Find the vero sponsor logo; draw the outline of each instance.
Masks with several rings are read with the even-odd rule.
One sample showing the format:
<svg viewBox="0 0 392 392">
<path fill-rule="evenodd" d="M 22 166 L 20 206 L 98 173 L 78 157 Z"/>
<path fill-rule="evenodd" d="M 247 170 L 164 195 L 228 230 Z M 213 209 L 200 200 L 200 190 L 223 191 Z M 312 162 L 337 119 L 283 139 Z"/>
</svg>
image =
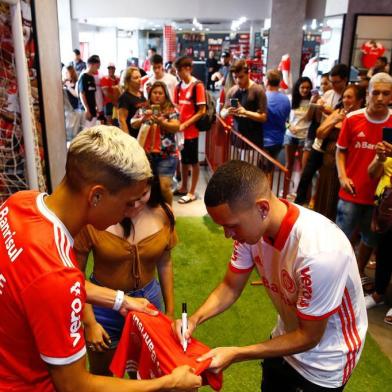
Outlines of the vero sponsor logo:
<svg viewBox="0 0 392 392">
<path fill-rule="evenodd" d="M 310 269 L 311 268 L 307 267 L 303 269 L 302 269 L 300 273 L 301 289 L 299 305 L 304 308 L 309 307 L 311 298 L 312 298 L 312 281 L 310 273 Z"/>
<path fill-rule="evenodd" d="M 70 293 L 74 295 L 74 298 L 71 304 L 70 327 L 70 336 L 73 341 L 73 348 L 77 345 L 81 338 L 81 331 L 80 333 L 81 325 L 81 314 L 83 306 L 80 296 L 81 292 L 81 286 L 80 282 L 76 282 L 70 289 Z"/>
</svg>

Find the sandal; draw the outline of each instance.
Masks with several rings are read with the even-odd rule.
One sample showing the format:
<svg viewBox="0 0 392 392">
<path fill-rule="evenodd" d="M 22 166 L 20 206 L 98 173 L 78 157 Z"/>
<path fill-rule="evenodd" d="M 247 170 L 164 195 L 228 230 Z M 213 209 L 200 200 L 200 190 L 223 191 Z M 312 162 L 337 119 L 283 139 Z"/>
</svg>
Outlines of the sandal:
<svg viewBox="0 0 392 392">
<path fill-rule="evenodd" d="M 387 312 L 384 319 L 384 322 L 390 325 L 392 325 L 392 308 L 390 308 Z"/>
<path fill-rule="evenodd" d="M 186 190 L 185 192 L 182 192 L 177 189 L 173 192 L 174 197 L 175 196 L 186 196 L 187 194 Z"/>
<path fill-rule="evenodd" d="M 196 200 L 196 196 L 195 195 L 191 195 L 187 194 L 183 196 L 178 200 L 179 205 L 180 204 L 187 204 L 191 202 Z"/>
</svg>

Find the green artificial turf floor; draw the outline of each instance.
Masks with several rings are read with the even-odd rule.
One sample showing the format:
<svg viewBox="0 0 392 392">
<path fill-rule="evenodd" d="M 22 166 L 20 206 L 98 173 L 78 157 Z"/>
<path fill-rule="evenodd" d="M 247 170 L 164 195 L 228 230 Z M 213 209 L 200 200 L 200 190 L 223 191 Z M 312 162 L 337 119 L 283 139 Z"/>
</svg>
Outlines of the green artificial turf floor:
<svg viewBox="0 0 392 392">
<path fill-rule="evenodd" d="M 176 315 L 180 315 L 181 302 L 186 301 L 188 305 L 188 310 L 190 314 L 200 305 L 211 291 L 220 281 L 224 275 L 231 254 L 232 242 L 224 237 L 222 228 L 217 227 L 208 217 L 201 218 L 177 218 L 177 229 L 180 241 L 173 252 L 175 283 Z M 276 314 L 262 286 L 252 286 L 248 285 L 239 300 L 225 313 L 208 321 L 197 329 L 195 337 L 212 347 L 252 344 L 263 340 L 268 339 L 276 319 Z M 368 333 L 362 356 L 345 390 L 349 392 L 359 391 L 374 392 L 388 391 L 392 390 L 392 364 Z M 233 365 L 224 372 L 224 392 L 253 391 L 259 391 L 261 375 L 259 361 L 252 361 Z M 203 387 L 203 392 L 210 389 Z"/>
</svg>

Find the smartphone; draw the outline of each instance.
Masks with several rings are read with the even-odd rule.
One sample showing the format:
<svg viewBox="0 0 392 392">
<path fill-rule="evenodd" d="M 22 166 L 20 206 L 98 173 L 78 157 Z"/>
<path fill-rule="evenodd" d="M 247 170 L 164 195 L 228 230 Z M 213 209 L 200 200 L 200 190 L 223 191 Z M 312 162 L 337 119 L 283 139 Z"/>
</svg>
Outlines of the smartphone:
<svg viewBox="0 0 392 392">
<path fill-rule="evenodd" d="M 238 98 L 230 98 L 230 103 L 231 107 L 236 108 L 238 108 L 239 102 Z"/>
<path fill-rule="evenodd" d="M 319 90 L 317 89 L 313 89 L 312 88 L 311 93 L 312 96 L 319 95 Z"/>
<path fill-rule="evenodd" d="M 384 127 L 383 130 L 383 135 L 382 140 L 388 142 L 390 144 L 392 144 L 392 127 Z"/>
<path fill-rule="evenodd" d="M 160 114 L 160 105 L 151 105 L 152 114 L 155 116 L 159 116 Z"/>
</svg>

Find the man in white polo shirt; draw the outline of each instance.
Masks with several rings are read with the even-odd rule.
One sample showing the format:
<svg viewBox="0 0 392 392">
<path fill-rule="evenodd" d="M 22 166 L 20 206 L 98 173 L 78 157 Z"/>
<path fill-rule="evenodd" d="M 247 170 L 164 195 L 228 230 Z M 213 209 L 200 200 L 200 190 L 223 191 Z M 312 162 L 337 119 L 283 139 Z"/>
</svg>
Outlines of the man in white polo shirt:
<svg viewBox="0 0 392 392">
<path fill-rule="evenodd" d="M 232 161 L 219 167 L 208 184 L 205 195 L 205 204 L 212 219 L 224 228 L 225 236 L 234 239 L 234 250 L 224 279 L 210 295 L 202 306 L 189 318 L 187 338 L 192 334 L 197 325 L 226 310 L 238 299 L 247 283 L 252 270 L 256 268 L 266 290 L 278 313 L 278 321 L 270 340 L 243 347 L 224 347 L 213 349 L 199 359 L 212 358 L 211 369 L 221 370 L 236 362 L 254 359 L 263 359 L 262 391 L 342 391 L 362 353 L 367 327 L 366 308 L 356 261 L 351 245 L 344 233 L 331 221 L 319 214 L 275 197 L 270 190 L 268 179 L 260 169 L 243 161 Z M 179 334 L 181 322 L 177 320 L 176 327 Z"/>
</svg>

